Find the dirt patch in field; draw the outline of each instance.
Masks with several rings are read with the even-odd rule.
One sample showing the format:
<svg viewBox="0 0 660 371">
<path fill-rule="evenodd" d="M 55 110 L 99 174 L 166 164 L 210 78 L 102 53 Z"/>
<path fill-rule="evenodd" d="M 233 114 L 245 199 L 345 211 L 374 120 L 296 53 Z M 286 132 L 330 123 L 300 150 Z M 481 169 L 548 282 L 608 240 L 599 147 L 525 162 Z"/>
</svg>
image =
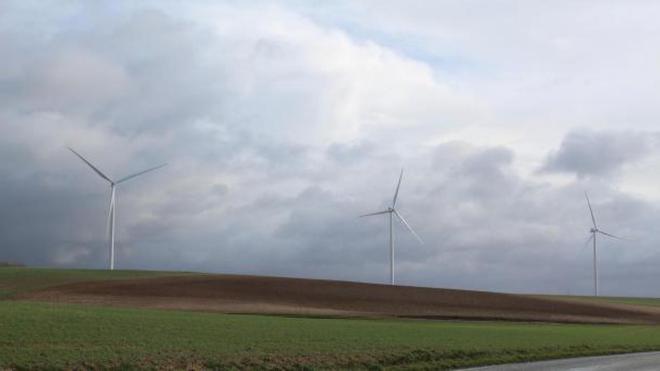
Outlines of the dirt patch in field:
<svg viewBox="0 0 660 371">
<path fill-rule="evenodd" d="M 190 277 L 165 277 L 149 279 L 86 282 L 64 285 L 30 293 L 17 298 L 42 301 L 207 311 L 230 313 L 249 313 L 336 316 L 375 316 L 450 319 L 469 319 L 559 322 L 610 323 L 660 323 L 660 310 L 629 305 L 618 305 L 594 303 L 583 303 L 518 295 L 473 291 L 383 285 L 336 281 L 233 275 L 202 275 Z"/>
</svg>

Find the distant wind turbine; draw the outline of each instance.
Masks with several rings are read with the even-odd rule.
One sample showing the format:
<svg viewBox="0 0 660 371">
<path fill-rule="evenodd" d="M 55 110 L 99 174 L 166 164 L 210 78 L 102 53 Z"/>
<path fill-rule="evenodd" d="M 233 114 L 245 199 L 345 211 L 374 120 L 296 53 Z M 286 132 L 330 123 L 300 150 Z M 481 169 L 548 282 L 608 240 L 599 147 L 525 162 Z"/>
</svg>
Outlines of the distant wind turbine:
<svg viewBox="0 0 660 371">
<path fill-rule="evenodd" d="M 616 236 L 601 230 L 598 228 L 594 214 L 587 192 L 585 192 L 585 197 L 587 202 L 591 217 L 593 225 L 589 232 L 591 235 L 586 243 L 593 242 L 593 260 L 594 282 L 594 296 L 598 296 L 598 274 L 597 251 L 597 234 L 603 235 L 607 237 L 619 240 L 623 240 L 623 238 Z"/>
<path fill-rule="evenodd" d="M 385 214 L 389 214 L 389 241 L 390 263 L 390 282 L 393 286 L 394 282 L 393 263 L 394 258 L 393 245 L 393 215 L 395 215 L 398 219 L 422 245 L 423 241 L 411 227 L 399 212 L 395 208 L 401 183 L 403 172 L 402 168 L 395 192 L 391 206 L 386 209 L 386 210 L 368 214 L 362 215 L 359 217 L 364 217 Z"/>
<path fill-rule="evenodd" d="M 114 270 L 115 251 L 114 247 L 115 243 L 116 197 L 116 188 L 119 184 L 144 174 L 163 167 L 168 164 L 163 164 L 133 174 L 122 178 L 116 181 L 112 180 L 72 148 L 66 147 L 78 157 L 103 179 L 110 183 L 111 188 L 110 205 L 109 204 L 108 219 L 109 245 L 109 269 Z"/>
</svg>

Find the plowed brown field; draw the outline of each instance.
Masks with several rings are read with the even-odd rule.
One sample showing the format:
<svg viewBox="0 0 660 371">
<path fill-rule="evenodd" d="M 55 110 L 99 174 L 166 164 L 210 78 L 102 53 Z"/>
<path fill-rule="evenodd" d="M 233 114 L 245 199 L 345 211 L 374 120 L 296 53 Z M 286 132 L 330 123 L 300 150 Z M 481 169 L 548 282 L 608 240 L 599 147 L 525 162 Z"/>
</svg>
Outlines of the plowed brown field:
<svg viewBox="0 0 660 371">
<path fill-rule="evenodd" d="M 233 275 L 200 275 L 192 276 L 112 281 L 83 282 L 54 287 L 22 295 L 17 298 L 44 301 L 123 306 L 212 311 L 232 313 L 288 314 L 293 315 L 403 317 L 438 319 L 504 320 L 523 321 L 607 323 L 660 323 L 660 308 L 620 304 L 592 303 L 581 300 L 542 298 L 519 295 L 472 291 L 384 285 L 336 281 Z"/>
</svg>

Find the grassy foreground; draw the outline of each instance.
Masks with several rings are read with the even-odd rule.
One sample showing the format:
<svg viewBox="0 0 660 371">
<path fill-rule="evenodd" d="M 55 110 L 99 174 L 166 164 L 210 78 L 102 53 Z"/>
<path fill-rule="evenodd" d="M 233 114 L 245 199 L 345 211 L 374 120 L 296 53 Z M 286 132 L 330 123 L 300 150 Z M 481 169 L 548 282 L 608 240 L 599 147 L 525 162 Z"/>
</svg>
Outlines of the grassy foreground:
<svg viewBox="0 0 660 371">
<path fill-rule="evenodd" d="M 331 368 L 354 369 L 447 368 L 562 357 L 660 349 L 660 327 L 447 322 L 434 321 L 294 318 L 267 316 L 233 315 L 178 311 L 114 308 L 12 301 L 0 301 L 0 368 L 28 369 L 33 368 L 207 368 L 318 369 Z"/>
</svg>

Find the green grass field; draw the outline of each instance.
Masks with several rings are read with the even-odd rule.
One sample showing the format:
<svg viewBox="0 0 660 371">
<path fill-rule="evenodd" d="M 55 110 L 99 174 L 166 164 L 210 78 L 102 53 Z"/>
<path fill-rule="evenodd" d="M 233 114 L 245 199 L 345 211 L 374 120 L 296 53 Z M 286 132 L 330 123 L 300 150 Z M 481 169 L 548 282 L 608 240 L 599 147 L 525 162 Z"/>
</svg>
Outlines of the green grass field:
<svg viewBox="0 0 660 371">
<path fill-rule="evenodd" d="M 423 367 L 444 368 L 571 356 L 660 349 L 660 327 L 446 322 L 434 321 L 290 318 L 271 316 L 229 315 L 178 311 L 108 308 L 70 305 L 1 301 L 0 306 L 0 334 L 0 366 L 19 368 L 62 368 L 102 366 L 113 368 L 174 367 L 196 366 L 221 369 L 230 368 L 396 368 Z"/>
<path fill-rule="evenodd" d="M 381 319 L 331 319 L 251 315 L 235 315 L 169 310 L 118 308 L 29 302 L 12 300 L 7 296 L 0 304 L 0 368 L 35 369 L 105 368 L 110 369 L 161 368 L 266 369 L 445 369 L 488 364 L 577 356 L 639 351 L 660 350 L 660 326 L 538 324 L 502 322 L 458 322 Z M 15 293 L 59 283 L 96 279 L 128 277 L 133 278 L 168 274 L 161 272 L 112 272 L 37 270 L 12 267 L 13 272 L 0 270 L 0 284 Z"/>
</svg>

